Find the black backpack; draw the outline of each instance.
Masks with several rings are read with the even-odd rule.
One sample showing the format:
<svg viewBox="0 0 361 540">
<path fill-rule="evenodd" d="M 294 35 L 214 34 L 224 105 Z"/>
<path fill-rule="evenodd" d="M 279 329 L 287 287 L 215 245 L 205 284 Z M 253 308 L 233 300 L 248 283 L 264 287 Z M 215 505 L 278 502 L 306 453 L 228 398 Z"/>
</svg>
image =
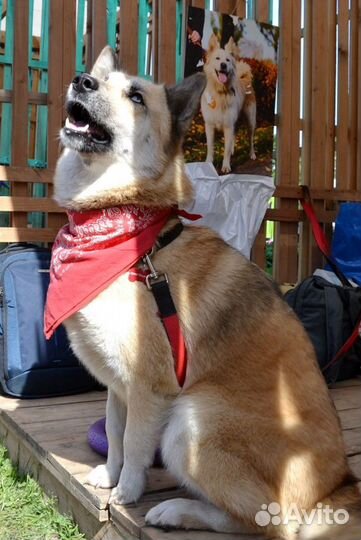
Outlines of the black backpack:
<svg viewBox="0 0 361 540">
<path fill-rule="evenodd" d="M 361 288 L 343 285 L 337 286 L 316 275 L 306 279 L 295 288 L 286 293 L 285 299 L 298 316 L 309 336 L 314 346 L 319 364 L 327 383 L 332 383 L 354 377 L 361 374 L 361 340 L 359 336 L 359 331 L 361 312 Z"/>
<path fill-rule="evenodd" d="M 295 312 L 304 326 L 315 348 L 318 362 L 327 382 L 330 383 L 354 377 L 361 374 L 361 342 L 360 335 L 361 313 L 361 288 L 353 286 L 337 265 L 330 254 L 330 247 L 327 239 L 317 219 L 312 202 L 310 192 L 307 186 L 302 186 L 303 196 L 300 201 L 311 224 L 314 237 L 319 248 L 340 283 L 336 285 L 316 275 L 307 278 L 296 287 L 286 293 L 285 299 Z"/>
</svg>

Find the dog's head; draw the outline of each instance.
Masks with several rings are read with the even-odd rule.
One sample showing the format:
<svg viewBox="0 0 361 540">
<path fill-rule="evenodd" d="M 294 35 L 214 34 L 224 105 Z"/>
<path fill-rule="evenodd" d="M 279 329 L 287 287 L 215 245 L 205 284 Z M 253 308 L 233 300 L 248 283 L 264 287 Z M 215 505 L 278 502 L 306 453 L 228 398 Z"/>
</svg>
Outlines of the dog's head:
<svg viewBox="0 0 361 540">
<path fill-rule="evenodd" d="M 176 162 L 181 169 L 182 140 L 199 106 L 200 97 L 206 83 L 202 74 L 195 75 L 172 87 L 154 84 L 146 80 L 129 76 L 117 69 L 115 53 L 107 46 L 99 56 L 90 74 L 85 73 L 75 77 L 67 91 L 66 108 L 68 117 L 60 135 L 65 151 L 59 161 L 55 177 L 55 198 L 61 204 L 68 207 L 81 206 L 78 202 L 93 207 L 97 204 L 94 198 L 104 199 L 105 192 L 110 197 L 109 204 L 129 202 L 125 194 L 130 190 L 140 192 L 142 186 L 154 191 L 164 184 L 164 176 L 171 177 L 170 169 L 174 169 Z"/>
<path fill-rule="evenodd" d="M 214 33 L 212 35 L 209 42 L 209 46 L 206 55 L 206 62 L 204 68 L 204 70 L 208 78 L 212 80 L 217 85 L 227 88 L 231 86 L 234 80 L 235 74 L 236 59 L 233 54 L 233 50 L 227 44 L 225 49 L 221 48 L 218 40 Z"/>
</svg>

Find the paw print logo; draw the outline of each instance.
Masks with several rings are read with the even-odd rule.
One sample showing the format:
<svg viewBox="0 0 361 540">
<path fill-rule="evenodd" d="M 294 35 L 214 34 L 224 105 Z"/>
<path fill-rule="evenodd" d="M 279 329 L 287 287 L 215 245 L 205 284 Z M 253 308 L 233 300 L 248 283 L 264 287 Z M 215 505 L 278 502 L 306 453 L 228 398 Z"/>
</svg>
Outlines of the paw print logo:
<svg viewBox="0 0 361 540">
<path fill-rule="evenodd" d="M 276 502 L 273 502 L 268 505 L 266 504 L 262 504 L 261 509 L 255 516 L 255 520 L 256 524 L 262 527 L 265 527 L 271 523 L 275 526 L 278 526 L 282 523 L 281 518 L 279 515 L 281 511 L 280 505 Z"/>
</svg>

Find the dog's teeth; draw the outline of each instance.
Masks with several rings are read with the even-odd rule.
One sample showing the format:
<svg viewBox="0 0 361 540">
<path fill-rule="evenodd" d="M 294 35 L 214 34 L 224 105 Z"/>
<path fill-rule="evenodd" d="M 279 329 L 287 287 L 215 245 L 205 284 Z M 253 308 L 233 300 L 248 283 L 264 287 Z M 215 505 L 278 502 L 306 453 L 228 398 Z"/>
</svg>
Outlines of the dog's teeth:
<svg viewBox="0 0 361 540">
<path fill-rule="evenodd" d="M 89 128 L 89 124 L 84 125 L 80 126 L 75 124 L 71 122 L 69 118 L 67 118 L 65 123 L 65 127 L 74 131 L 83 132 L 83 133 L 87 132 Z"/>
</svg>

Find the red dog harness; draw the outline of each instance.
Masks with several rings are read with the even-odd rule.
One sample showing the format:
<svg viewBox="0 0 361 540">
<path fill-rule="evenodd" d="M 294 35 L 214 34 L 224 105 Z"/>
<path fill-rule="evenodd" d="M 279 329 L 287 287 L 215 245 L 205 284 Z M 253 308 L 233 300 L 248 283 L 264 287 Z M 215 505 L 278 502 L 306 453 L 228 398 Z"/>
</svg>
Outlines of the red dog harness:
<svg viewBox="0 0 361 540">
<path fill-rule="evenodd" d="M 167 276 L 157 272 L 152 263 L 150 252 L 157 244 L 157 237 L 169 218 L 175 215 L 182 215 L 190 219 L 197 219 L 201 216 L 191 216 L 175 208 L 157 209 L 127 205 L 107 209 L 81 212 L 68 212 L 69 223 L 59 231 L 53 247 L 50 274 L 50 281 L 45 309 L 44 324 L 45 336 L 49 339 L 58 326 L 66 319 L 84 307 L 119 276 L 130 271 L 129 280 L 142 280 L 153 293 L 163 323 L 172 348 L 179 384 L 183 385 L 186 372 L 186 350 L 184 340 L 176 310 L 170 293 Z M 169 241 L 161 243 L 161 236 L 158 248 L 164 247 L 181 232 L 178 227 L 179 232 L 175 235 L 170 231 L 162 236 Z M 148 269 L 146 273 L 139 272 L 134 266 L 143 259 Z"/>
</svg>

